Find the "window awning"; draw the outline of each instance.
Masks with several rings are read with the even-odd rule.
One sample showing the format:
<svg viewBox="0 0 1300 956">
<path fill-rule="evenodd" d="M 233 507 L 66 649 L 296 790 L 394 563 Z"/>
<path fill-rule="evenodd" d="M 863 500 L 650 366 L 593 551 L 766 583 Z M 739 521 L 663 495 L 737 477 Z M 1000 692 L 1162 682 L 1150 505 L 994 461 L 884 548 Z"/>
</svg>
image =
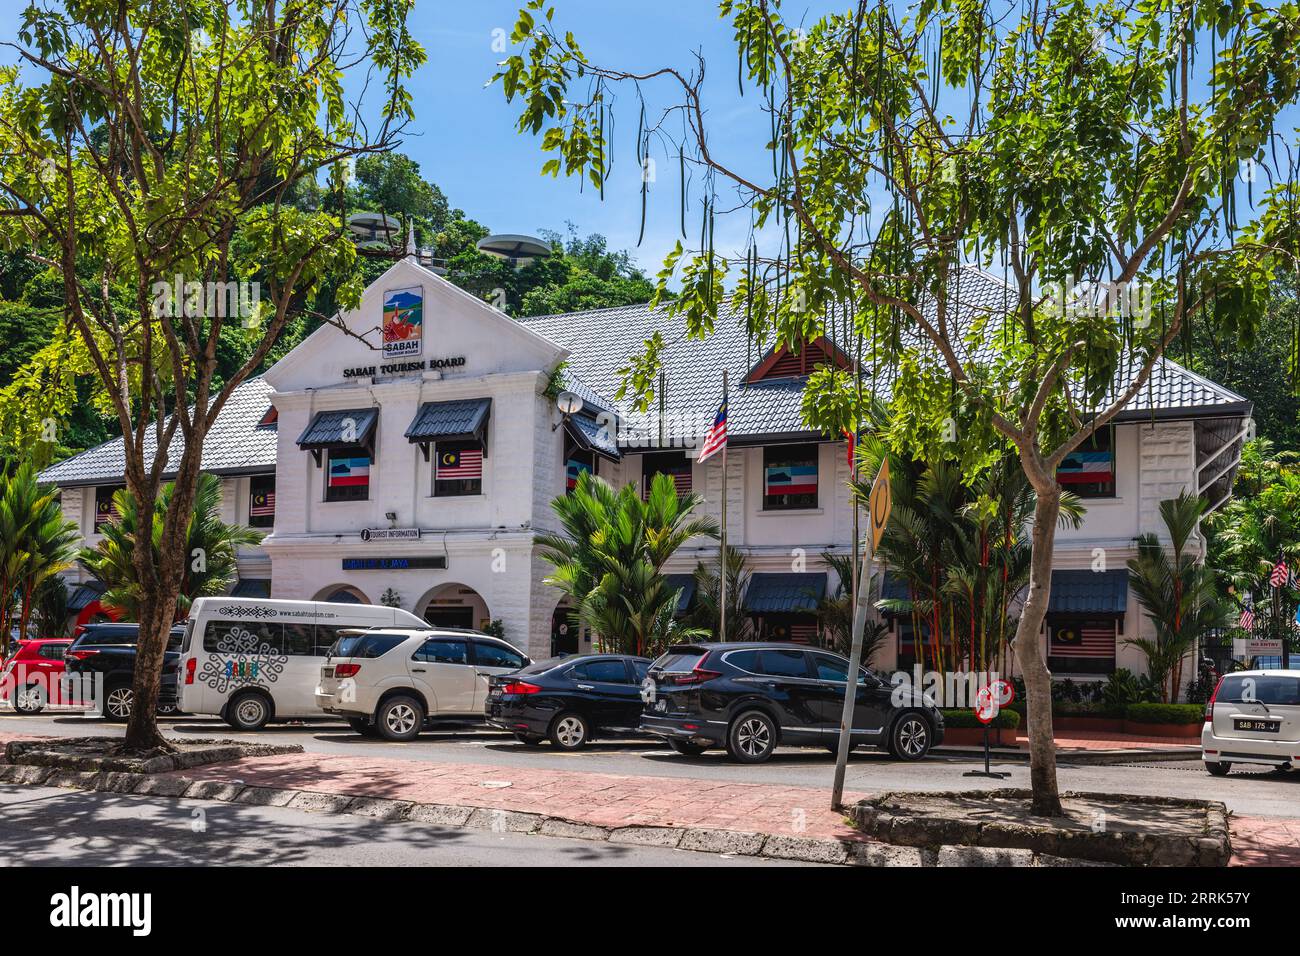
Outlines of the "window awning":
<svg viewBox="0 0 1300 956">
<path fill-rule="evenodd" d="M 618 448 L 615 436 L 610 434 L 608 428 L 599 424 L 592 416 L 578 414 L 566 417 L 565 422 L 566 432 L 580 448 L 593 452 L 615 462 L 621 460 L 621 453 Z"/>
<path fill-rule="evenodd" d="M 487 453 L 486 434 L 491 406 L 491 398 L 477 398 L 435 402 L 428 402 L 421 405 L 405 434 L 409 442 L 425 444 L 438 441 L 476 440 L 482 443 L 485 457 Z"/>
<path fill-rule="evenodd" d="M 681 589 L 675 614 L 680 615 L 686 613 L 690 608 L 694 600 L 696 591 L 696 577 L 692 574 L 666 574 L 669 589 Z"/>
<path fill-rule="evenodd" d="M 805 573 L 783 572 L 769 573 L 753 573 L 744 600 L 744 610 L 754 613 L 814 612 L 826 594 L 827 577 L 824 572 L 809 572 Z"/>
<path fill-rule="evenodd" d="M 1048 614 L 1083 614 L 1122 615 L 1126 613 L 1128 592 L 1128 572 L 1124 570 L 1111 570 L 1098 572 L 1085 570 L 1053 570 Z"/>
<path fill-rule="evenodd" d="M 301 449 L 316 451 L 359 445 L 371 448 L 378 417 L 378 408 L 371 407 L 359 409 L 327 410 L 316 413 L 308 427 L 296 440 Z"/>
<path fill-rule="evenodd" d="M 230 596 L 244 598 L 269 598 L 271 594 L 271 581 L 267 579 L 245 579 L 241 578 L 232 590 Z"/>
<path fill-rule="evenodd" d="M 106 589 L 100 581 L 89 581 L 72 589 L 66 605 L 69 611 L 79 612 L 101 599 Z"/>
</svg>

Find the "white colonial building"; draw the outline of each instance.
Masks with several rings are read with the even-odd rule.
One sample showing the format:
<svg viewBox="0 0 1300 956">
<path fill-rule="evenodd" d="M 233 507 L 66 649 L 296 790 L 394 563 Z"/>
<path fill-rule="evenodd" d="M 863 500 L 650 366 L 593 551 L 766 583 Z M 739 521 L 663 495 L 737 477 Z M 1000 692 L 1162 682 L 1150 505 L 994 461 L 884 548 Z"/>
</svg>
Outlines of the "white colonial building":
<svg viewBox="0 0 1300 956">
<path fill-rule="evenodd" d="M 742 316 L 719 317 L 715 334 L 703 341 L 686 338 L 684 322 L 640 306 L 513 320 L 409 259 L 398 262 L 370 286 L 357 309 L 310 335 L 263 376 L 241 385 L 204 450 L 204 468 L 223 478 L 225 519 L 263 526 L 270 532 L 261 547 L 240 555 L 239 594 L 318 600 L 391 601 L 435 623 L 480 627 L 499 619 L 506 637 L 535 657 L 590 648 L 570 626 L 534 541 L 538 530 L 559 530 L 550 504 L 581 469 L 617 484 L 643 484 L 660 471 L 704 496 L 706 510 L 717 518 L 726 494 L 728 543 L 746 552 L 753 573 L 743 604 L 764 637 L 817 640 L 816 599 L 835 587 L 820 554 L 851 550 L 853 521 L 845 443 L 805 429 L 798 410 L 806 376 L 816 364 L 849 360 L 824 338 L 795 353 L 782 349 L 760 352 L 747 340 Z M 1158 502 L 1191 488 L 1217 507 L 1228 494 L 1252 407 L 1242 397 L 1164 360 L 1139 398 L 1061 478 L 1087 498 L 1083 527 L 1058 533 L 1052 604 L 1045 639 L 1055 671 L 1084 676 L 1143 666 L 1141 655 L 1123 640 L 1151 629 L 1129 594 L 1124 567 L 1138 533 L 1163 533 Z M 61 486 L 64 509 L 92 545 L 112 491 L 122 483 L 121 442 L 111 442 L 51 467 L 42 477 Z M 616 397 L 620 368 L 656 330 L 663 339 L 663 372 L 651 412 L 640 416 Z M 701 465 L 682 443 L 700 438 L 720 404 L 723 369 L 729 374 L 728 470 L 724 480 L 720 454 Z M 718 543 L 699 540 L 678 553 L 670 568 L 691 601 L 689 574 L 699 561 L 717 562 Z M 911 641 L 904 622 L 893 622 L 890 641 L 874 662 L 883 668 L 910 664 Z M 1006 295 L 999 279 L 968 269 L 962 301 Z M 93 612 L 94 586 L 74 571 L 75 605 Z M 563 415 L 554 399 L 559 387 L 581 398 L 581 408 Z M 1056 630 L 1085 635 L 1058 647 Z M 1094 571 L 1097 549 L 1105 549 L 1107 571 Z"/>
</svg>

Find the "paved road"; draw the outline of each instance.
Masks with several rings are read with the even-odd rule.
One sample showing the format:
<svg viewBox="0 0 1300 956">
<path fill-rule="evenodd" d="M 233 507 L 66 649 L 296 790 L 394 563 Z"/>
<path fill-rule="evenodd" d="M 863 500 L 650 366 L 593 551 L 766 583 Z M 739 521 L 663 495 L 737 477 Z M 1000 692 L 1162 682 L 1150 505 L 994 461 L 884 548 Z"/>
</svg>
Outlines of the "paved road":
<svg viewBox="0 0 1300 956">
<path fill-rule="evenodd" d="M 360 866 L 777 866 L 783 861 L 614 844 L 403 823 L 382 823 L 355 816 L 312 813 L 284 808 L 258 807 L 209 801 L 127 796 L 52 788 L 0 785 L 0 865 L 119 866 L 273 865 Z"/>
<path fill-rule="evenodd" d="M 830 787 L 834 760 L 824 751 L 785 748 L 767 763 L 757 767 L 736 765 L 719 752 L 688 759 L 644 741 L 599 742 L 579 753 L 558 753 L 549 746 L 525 748 L 507 735 L 467 724 L 427 732 L 412 743 L 398 744 L 362 739 L 343 724 L 325 722 L 272 726 L 256 733 L 241 733 L 214 719 L 190 717 L 163 722 L 164 732 L 178 736 L 238 738 L 270 743 L 297 743 L 310 752 L 384 756 L 416 760 L 581 771 Z M 1097 766 L 1060 766 L 1059 777 L 1062 789 L 1218 799 L 1238 814 L 1295 818 L 1300 812 L 1300 771 L 1281 774 L 1235 768 L 1227 778 L 1211 778 L 1197 760 L 1131 765 Z M 1015 760 L 994 764 L 1012 775 L 1003 782 L 962 776 L 978 763 L 960 758 L 931 758 L 918 764 L 901 763 L 877 752 L 860 751 L 851 758 L 845 785 L 850 790 L 876 792 L 886 789 L 967 789 L 980 787 L 1029 786 L 1027 763 Z M 67 714 L 29 717 L 0 712 L 0 732 L 55 736 L 121 735 L 122 726 Z"/>
</svg>

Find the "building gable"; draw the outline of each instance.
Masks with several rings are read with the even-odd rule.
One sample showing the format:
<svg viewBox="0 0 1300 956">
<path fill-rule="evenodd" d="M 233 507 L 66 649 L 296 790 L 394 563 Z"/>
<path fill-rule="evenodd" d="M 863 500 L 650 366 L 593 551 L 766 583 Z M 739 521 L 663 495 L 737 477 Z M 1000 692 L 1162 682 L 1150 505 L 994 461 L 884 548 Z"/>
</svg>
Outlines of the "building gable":
<svg viewBox="0 0 1300 956">
<path fill-rule="evenodd" d="M 358 307 L 340 316 L 344 331 L 335 324 L 322 325 L 264 375 L 277 392 L 291 392 L 374 380 L 388 380 L 434 372 L 446 378 L 526 371 L 551 371 L 568 355 L 566 350 L 412 261 L 403 258 L 365 289 Z M 385 343 L 386 308 L 394 330 Z"/>
</svg>

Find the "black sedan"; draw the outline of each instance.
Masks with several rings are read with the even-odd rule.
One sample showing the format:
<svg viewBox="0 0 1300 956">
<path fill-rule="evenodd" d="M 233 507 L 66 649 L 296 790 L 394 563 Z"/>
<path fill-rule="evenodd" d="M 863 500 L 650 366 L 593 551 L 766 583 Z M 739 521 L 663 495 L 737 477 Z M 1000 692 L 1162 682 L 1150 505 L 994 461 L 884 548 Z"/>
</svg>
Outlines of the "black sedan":
<svg viewBox="0 0 1300 956">
<path fill-rule="evenodd" d="M 824 747 L 834 751 L 838 744 L 849 662 L 836 653 L 787 643 L 709 643 L 672 647 L 651 666 L 641 730 L 664 739 L 679 753 L 695 756 L 712 747 L 725 747 L 733 759 L 750 764 L 767 760 L 779 745 Z M 943 714 L 918 689 L 892 688 L 863 668 L 857 678 L 851 745 L 866 744 L 884 748 L 901 760 L 919 760 L 944 739 Z"/>
<path fill-rule="evenodd" d="M 613 733 L 637 732 L 643 705 L 641 689 L 651 662 L 644 658 L 620 655 L 578 655 L 536 662 L 512 674 L 490 677 L 485 711 L 487 724 L 512 732 L 518 741 L 533 746 L 548 738 L 557 748 L 577 751 L 592 739 Z"/>
</svg>

